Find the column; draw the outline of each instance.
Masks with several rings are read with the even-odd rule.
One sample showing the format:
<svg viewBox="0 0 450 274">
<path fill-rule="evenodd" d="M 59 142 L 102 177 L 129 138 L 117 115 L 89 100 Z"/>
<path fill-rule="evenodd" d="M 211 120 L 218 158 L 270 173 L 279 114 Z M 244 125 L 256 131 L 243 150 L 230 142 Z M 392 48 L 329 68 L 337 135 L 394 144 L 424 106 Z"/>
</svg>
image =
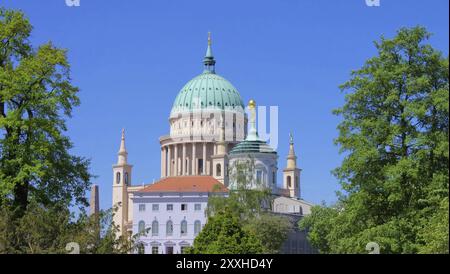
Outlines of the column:
<svg viewBox="0 0 450 274">
<path fill-rule="evenodd" d="M 205 175 L 206 173 L 206 168 L 207 164 L 206 161 L 206 142 L 203 142 L 203 166 L 202 175 Z"/>
<path fill-rule="evenodd" d="M 182 168 L 182 175 L 186 175 L 186 169 L 187 171 L 186 162 L 186 145 L 187 144 L 183 143 L 182 148 L 182 158 L 181 162 Z"/>
<path fill-rule="evenodd" d="M 190 164 L 190 160 L 191 161 L 189 157 L 186 157 L 186 175 L 191 175 L 190 172 L 189 168 Z"/>
<path fill-rule="evenodd" d="M 165 171 L 165 166 L 166 166 L 164 162 L 166 159 L 166 150 L 163 145 L 162 147 L 161 145 L 161 178 L 166 176 L 165 172 L 166 170 Z"/>
<path fill-rule="evenodd" d="M 176 143 L 174 146 L 174 176 L 178 176 L 179 172 L 178 167 L 178 146 Z"/>
<path fill-rule="evenodd" d="M 172 161 L 171 152 L 171 145 L 167 145 L 168 151 L 167 159 L 168 157 L 167 166 L 167 176 L 171 176 L 171 165 Z"/>
<path fill-rule="evenodd" d="M 196 156 L 196 143 L 193 142 L 192 145 L 192 155 L 191 159 L 192 163 L 191 161 L 192 171 L 192 175 L 196 175 L 197 171 L 196 173 L 196 161 L 197 163 Z"/>
</svg>

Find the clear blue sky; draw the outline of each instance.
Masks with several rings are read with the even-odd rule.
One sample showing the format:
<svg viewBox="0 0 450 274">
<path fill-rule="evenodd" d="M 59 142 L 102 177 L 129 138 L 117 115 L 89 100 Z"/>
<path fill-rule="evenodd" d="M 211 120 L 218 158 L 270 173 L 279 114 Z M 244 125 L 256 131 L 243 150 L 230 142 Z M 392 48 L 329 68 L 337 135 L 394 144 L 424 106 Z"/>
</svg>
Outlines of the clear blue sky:
<svg viewBox="0 0 450 274">
<path fill-rule="evenodd" d="M 330 172 L 339 165 L 342 158 L 333 142 L 338 133 L 336 129 L 339 119 L 330 112 L 343 104 L 343 96 L 337 87 L 349 78 L 350 71 L 359 68 L 365 61 L 376 53 L 373 44 L 382 34 L 391 38 L 399 27 L 422 25 L 435 34 L 429 42 L 448 55 L 449 19 L 447 0 L 381 0 L 381 7 L 367 7 L 364 0 L 327 1 L 323 0 L 250 0 L 243 1 L 169 0 L 159 1 L 137 0 L 81 0 L 81 7 L 67 7 L 64 0 L 1 0 L 0 5 L 24 10 L 34 26 L 32 40 L 35 45 L 51 40 L 58 46 L 68 48 L 74 84 L 80 87 L 81 106 L 75 110 L 73 118 L 68 122 L 68 133 L 75 145 L 73 152 L 92 159 L 92 172 L 98 176 L 93 182 L 100 186 L 101 208 L 111 207 L 112 164 L 116 163 L 122 126 L 126 129 L 129 160 L 134 166 L 133 184 L 149 183 L 160 176 L 160 150 L 158 137 L 169 132 L 168 117 L 173 101 L 179 90 L 186 82 L 202 71 L 201 61 L 205 52 L 207 31 L 211 31 L 213 36 L 213 49 L 217 62 L 216 71 L 234 84 L 245 102 L 254 97 L 259 105 L 279 105 L 279 168 L 283 169 L 288 148 L 288 135 L 290 131 L 294 133 L 299 166 L 303 169 L 301 179 L 303 198 L 318 203 L 323 200 L 333 202 L 339 185 Z"/>
</svg>

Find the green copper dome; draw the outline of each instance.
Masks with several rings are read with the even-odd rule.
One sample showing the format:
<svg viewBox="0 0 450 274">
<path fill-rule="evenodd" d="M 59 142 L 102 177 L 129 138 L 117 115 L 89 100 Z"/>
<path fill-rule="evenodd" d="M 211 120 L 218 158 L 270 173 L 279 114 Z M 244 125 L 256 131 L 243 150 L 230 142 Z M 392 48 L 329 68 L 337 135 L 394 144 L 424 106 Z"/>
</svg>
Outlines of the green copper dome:
<svg viewBox="0 0 450 274">
<path fill-rule="evenodd" d="M 241 98 L 235 87 L 228 81 L 222 77 L 212 72 L 206 70 L 206 71 L 191 80 L 181 89 L 174 102 L 171 113 L 190 111 L 197 109 L 220 109 L 237 110 L 244 111 L 244 106 Z"/>
<path fill-rule="evenodd" d="M 240 95 L 234 86 L 228 81 L 226 79 L 215 73 L 215 61 L 212 54 L 210 37 L 208 37 L 208 47 L 205 57 L 203 61 L 205 68 L 203 73 L 195 77 L 187 83 L 184 86 L 179 92 L 176 98 L 171 111 L 171 115 L 182 112 L 189 112 L 195 110 L 211 109 L 212 110 L 227 110 L 244 112 L 244 105 L 240 96 Z"/>
</svg>

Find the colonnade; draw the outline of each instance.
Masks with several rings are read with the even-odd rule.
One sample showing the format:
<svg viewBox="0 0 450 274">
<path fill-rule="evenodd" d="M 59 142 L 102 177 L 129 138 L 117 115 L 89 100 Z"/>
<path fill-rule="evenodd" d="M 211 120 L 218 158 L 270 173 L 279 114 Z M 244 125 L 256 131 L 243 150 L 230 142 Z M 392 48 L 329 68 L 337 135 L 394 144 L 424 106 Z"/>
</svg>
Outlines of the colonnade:
<svg viewBox="0 0 450 274">
<path fill-rule="evenodd" d="M 194 142 L 190 143 L 167 144 L 161 146 L 161 177 L 195 175 L 211 175 L 211 155 L 215 153 L 216 148 L 213 142 Z"/>
</svg>

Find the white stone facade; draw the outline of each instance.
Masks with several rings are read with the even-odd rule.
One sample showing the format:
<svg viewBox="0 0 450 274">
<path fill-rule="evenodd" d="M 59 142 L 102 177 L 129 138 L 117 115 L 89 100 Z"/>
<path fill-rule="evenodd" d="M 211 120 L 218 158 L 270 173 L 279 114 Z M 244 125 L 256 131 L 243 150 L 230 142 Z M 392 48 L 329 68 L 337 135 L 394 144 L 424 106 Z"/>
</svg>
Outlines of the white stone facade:
<svg viewBox="0 0 450 274">
<path fill-rule="evenodd" d="M 149 193 L 137 192 L 132 195 L 134 220 L 132 229 L 133 234 L 137 234 L 144 224 L 146 229 L 151 228 L 146 236 L 140 237 L 139 242 L 143 245 L 145 254 L 178 254 L 183 252 L 183 248 L 192 245 L 195 237 L 205 225 L 207 219 L 205 212 L 207 205 L 208 197 L 208 193 Z"/>
</svg>

